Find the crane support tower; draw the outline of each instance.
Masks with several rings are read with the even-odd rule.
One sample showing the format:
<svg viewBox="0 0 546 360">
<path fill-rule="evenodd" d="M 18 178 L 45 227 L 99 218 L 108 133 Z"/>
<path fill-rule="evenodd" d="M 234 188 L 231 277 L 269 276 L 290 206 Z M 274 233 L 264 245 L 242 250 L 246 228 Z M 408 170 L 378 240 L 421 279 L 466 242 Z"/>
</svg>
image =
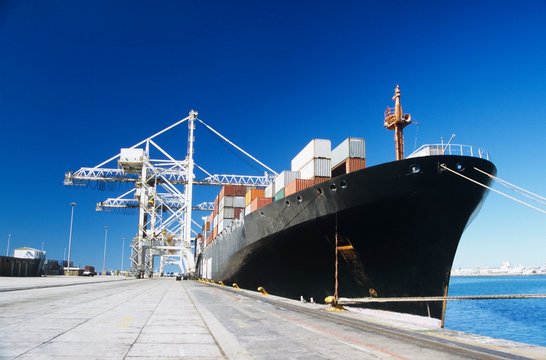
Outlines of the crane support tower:
<svg viewBox="0 0 546 360">
<path fill-rule="evenodd" d="M 215 130 L 200 119 L 196 111 L 191 110 L 188 116 L 134 145 L 128 148 L 122 148 L 120 153 L 92 168 L 82 167 L 78 171 L 65 173 L 64 184 L 68 186 L 84 186 L 94 183 L 121 183 L 132 184 L 133 188 L 116 198 L 109 198 L 96 204 L 96 211 L 119 209 L 138 209 L 138 227 L 137 232 L 131 243 L 131 274 L 137 276 L 154 273 L 154 257 L 160 256 L 160 273 L 168 263 L 178 265 L 180 272 L 191 273 L 195 270 L 195 263 L 193 247 L 195 243 L 193 226 L 200 229 L 199 223 L 192 219 L 192 212 L 212 210 L 214 203 L 204 202 L 193 205 L 193 185 L 242 185 L 262 188 L 268 186 L 277 173 Z M 213 133 L 269 171 L 262 176 L 211 174 L 194 162 L 194 132 L 196 123 L 200 123 Z M 177 160 L 159 145 L 155 138 L 185 122 L 188 126 L 187 154 L 184 160 Z M 198 179 L 195 174 L 195 167 L 203 172 L 205 177 Z M 116 167 L 107 166 L 117 160 Z M 158 154 L 157 158 L 151 155 L 152 150 Z"/>
</svg>

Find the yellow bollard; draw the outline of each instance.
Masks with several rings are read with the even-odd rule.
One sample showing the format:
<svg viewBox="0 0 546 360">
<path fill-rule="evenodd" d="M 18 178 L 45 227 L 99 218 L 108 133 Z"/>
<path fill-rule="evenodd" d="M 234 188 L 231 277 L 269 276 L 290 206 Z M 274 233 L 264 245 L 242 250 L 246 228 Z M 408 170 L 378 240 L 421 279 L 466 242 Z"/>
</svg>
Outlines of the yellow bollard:
<svg viewBox="0 0 546 360">
<path fill-rule="evenodd" d="M 262 287 L 260 285 L 260 288 L 259 286 L 257 290 L 261 293 L 261 294 L 266 296 L 269 295 L 266 290 Z"/>
<path fill-rule="evenodd" d="M 324 309 L 325 311 L 334 312 L 341 311 L 345 311 L 345 310 L 342 305 L 339 305 L 336 301 L 335 297 L 333 296 L 329 296 L 324 299 L 324 300 L 327 305 L 328 303 L 328 306 Z"/>
<path fill-rule="evenodd" d="M 236 284 L 238 283 L 234 283 L 233 282 L 232 287 L 236 289 L 240 289 L 238 285 Z"/>
<path fill-rule="evenodd" d="M 224 286 L 223 280 L 222 282 L 221 279 L 218 283 L 219 285 Z"/>
</svg>

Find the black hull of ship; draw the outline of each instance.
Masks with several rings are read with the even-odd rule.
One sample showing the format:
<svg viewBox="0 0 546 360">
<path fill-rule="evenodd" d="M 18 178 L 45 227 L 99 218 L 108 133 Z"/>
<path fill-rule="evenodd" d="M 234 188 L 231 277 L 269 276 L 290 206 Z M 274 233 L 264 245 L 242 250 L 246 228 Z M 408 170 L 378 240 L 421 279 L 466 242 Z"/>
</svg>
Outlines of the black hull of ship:
<svg viewBox="0 0 546 360">
<path fill-rule="evenodd" d="M 197 274 L 229 284 L 235 282 L 241 287 L 254 290 L 260 285 L 273 294 L 295 299 L 313 297 L 317 302 L 334 293 L 335 273 L 335 235 L 337 230 L 339 245 L 346 246 L 339 252 L 338 279 L 339 297 L 408 297 L 441 296 L 447 293 L 451 267 L 460 238 L 465 228 L 485 197 L 486 189 L 441 168 L 442 164 L 463 174 L 484 184 L 489 184 L 490 179 L 473 168 L 477 168 L 494 175 L 497 169 L 491 162 L 478 158 L 459 156 L 427 156 L 387 163 L 337 177 L 277 201 L 246 216 L 243 224 L 223 233 L 204 250 L 197 262 Z M 365 303 L 365 307 L 406 313 L 442 319 L 442 302 L 387 302 L 383 303 Z M 416 165 L 421 169 L 418 173 L 412 172 Z"/>
</svg>

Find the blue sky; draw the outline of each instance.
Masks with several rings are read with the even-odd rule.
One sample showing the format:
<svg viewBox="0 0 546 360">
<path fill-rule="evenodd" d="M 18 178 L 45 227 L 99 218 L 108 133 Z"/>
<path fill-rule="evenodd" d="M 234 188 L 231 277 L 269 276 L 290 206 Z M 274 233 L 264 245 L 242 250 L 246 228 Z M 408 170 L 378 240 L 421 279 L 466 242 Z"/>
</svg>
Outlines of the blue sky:
<svg viewBox="0 0 546 360">
<path fill-rule="evenodd" d="M 137 215 L 95 213 L 96 202 L 122 193 L 63 187 L 64 172 L 95 165 L 186 116 L 191 108 L 199 111 L 199 117 L 279 172 L 290 167 L 290 160 L 311 138 L 329 138 L 335 145 L 350 135 L 366 138 L 368 165 L 394 160 L 393 134 L 383 128 L 383 110 L 392 104 L 391 98 L 395 85 L 400 83 L 404 108 L 418 124 L 406 128 L 406 151 L 411 152 L 416 144 L 435 143 L 456 133 L 455 141 L 488 149 L 498 169 L 498 176 L 544 196 L 546 192 L 546 152 L 543 145 L 546 132 L 546 8 L 544 1 L 467 1 L 449 2 L 415 1 L 236 1 L 20 1 L 0 0 L 0 123 L 2 166 L 0 181 L 3 201 L 0 210 L 0 253 L 4 254 L 9 233 L 12 247 L 44 245 L 50 258 L 62 259 L 68 240 L 71 201 L 76 201 L 72 256 L 76 264 L 102 266 L 104 226 L 108 226 L 107 268 L 120 267 L 122 237 L 129 255 L 128 240 L 136 234 Z M 494 194 L 490 194 L 479 216 L 463 235 L 454 266 L 494 266 L 507 259 L 517 264 L 536 265 L 546 264 L 546 216 Z M 197 129 L 196 161 L 214 173 L 262 174 L 262 170 L 235 156 L 203 129 Z M 186 147 L 186 128 L 180 128 L 161 143 L 173 154 L 183 158 Z M 196 196 L 204 200 L 210 189 Z"/>
</svg>

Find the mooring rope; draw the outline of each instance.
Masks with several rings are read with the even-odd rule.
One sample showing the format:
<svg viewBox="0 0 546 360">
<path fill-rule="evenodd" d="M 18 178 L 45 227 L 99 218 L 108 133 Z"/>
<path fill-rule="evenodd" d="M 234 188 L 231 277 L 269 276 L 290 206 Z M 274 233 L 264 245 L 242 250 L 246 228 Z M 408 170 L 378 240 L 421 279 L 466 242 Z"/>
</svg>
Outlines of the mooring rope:
<svg viewBox="0 0 546 360">
<path fill-rule="evenodd" d="M 526 197 L 543 204 L 546 204 L 546 198 L 527 190 L 517 186 L 509 182 L 486 172 L 478 168 L 474 167 L 475 170 L 489 177 L 504 186 L 510 188 Z"/>
<path fill-rule="evenodd" d="M 417 302 L 440 301 L 448 300 L 446 301 L 475 300 L 491 300 L 514 299 L 541 299 L 546 298 L 546 294 L 507 294 L 505 295 L 481 295 L 459 296 L 451 296 L 445 297 L 441 296 L 419 297 L 400 297 L 378 298 L 373 297 L 359 298 L 339 298 L 339 303 L 343 305 L 377 302 Z"/>
<path fill-rule="evenodd" d="M 443 164 L 440 164 L 441 167 L 465 179 L 485 188 L 489 189 L 489 190 L 499 194 L 500 195 L 510 199 L 520 204 L 528 207 L 538 211 L 544 214 L 546 214 L 546 210 L 541 209 L 511 196 L 493 188 L 468 177 L 449 168 Z"/>
</svg>

